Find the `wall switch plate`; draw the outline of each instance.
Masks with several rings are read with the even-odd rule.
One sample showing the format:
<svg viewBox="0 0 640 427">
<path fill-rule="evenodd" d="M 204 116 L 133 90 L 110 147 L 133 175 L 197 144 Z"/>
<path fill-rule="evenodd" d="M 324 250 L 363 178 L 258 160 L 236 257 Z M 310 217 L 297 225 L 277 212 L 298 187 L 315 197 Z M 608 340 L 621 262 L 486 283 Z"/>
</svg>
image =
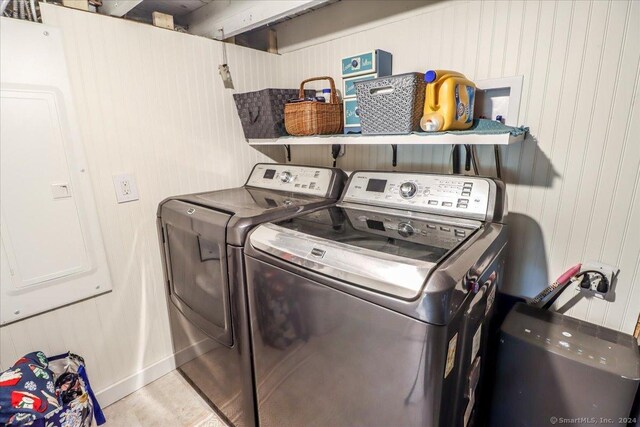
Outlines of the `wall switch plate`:
<svg viewBox="0 0 640 427">
<path fill-rule="evenodd" d="M 116 194 L 117 202 L 122 203 L 133 201 L 139 199 L 139 195 L 135 178 L 134 174 L 118 174 L 113 176 L 113 181 Z"/>
</svg>

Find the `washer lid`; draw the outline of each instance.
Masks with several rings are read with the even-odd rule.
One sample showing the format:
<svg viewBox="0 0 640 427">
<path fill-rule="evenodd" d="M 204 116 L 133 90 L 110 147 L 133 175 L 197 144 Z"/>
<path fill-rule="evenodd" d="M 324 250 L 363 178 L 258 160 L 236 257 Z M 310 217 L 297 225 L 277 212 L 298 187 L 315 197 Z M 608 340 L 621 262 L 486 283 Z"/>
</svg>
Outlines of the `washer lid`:
<svg viewBox="0 0 640 427">
<path fill-rule="evenodd" d="M 432 269 L 453 250 L 470 236 L 481 224 L 476 221 L 456 221 L 432 215 L 416 214 L 405 216 L 387 209 L 378 209 L 374 212 L 358 208 L 331 207 L 275 223 L 261 225 L 249 237 L 253 247 L 287 261 L 349 283 L 402 298 L 411 299 L 418 295 Z"/>
</svg>

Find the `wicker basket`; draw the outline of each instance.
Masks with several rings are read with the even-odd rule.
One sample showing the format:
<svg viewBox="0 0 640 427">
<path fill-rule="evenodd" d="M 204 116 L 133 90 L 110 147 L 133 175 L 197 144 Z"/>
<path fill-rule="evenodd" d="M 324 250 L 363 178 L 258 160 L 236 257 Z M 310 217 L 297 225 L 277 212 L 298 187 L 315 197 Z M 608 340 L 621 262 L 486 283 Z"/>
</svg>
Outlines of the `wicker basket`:
<svg viewBox="0 0 640 427">
<path fill-rule="evenodd" d="M 308 79 L 303 81 L 300 86 L 299 93 L 300 98 L 304 98 L 304 85 L 309 82 L 320 80 L 329 80 L 331 91 L 331 98 L 329 103 L 325 103 L 316 101 L 307 101 L 291 103 L 286 104 L 284 109 L 285 115 L 285 126 L 286 130 L 289 134 L 299 136 L 329 134 L 334 134 L 341 133 L 343 128 L 342 105 L 338 100 L 335 87 L 334 80 L 330 77 L 325 76 Z"/>
<path fill-rule="evenodd" d="M 362 134 L 407 134 L 419 129 L 420 119 L 423 113 L 425 96 L 425 88 L 424 73 L 407 73 L 398 75 L 383 77 L 365 81 L 359 81 L 355 83 Z"/>
</svg>

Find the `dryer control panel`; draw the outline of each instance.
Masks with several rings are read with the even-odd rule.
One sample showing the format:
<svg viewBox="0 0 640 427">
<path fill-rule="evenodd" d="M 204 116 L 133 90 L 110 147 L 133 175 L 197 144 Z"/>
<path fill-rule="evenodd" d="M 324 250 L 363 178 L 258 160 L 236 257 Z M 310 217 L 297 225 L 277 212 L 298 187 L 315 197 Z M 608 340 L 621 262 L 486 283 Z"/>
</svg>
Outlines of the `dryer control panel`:
<svg viewBox="0 0 640 427">
<path fill-rule="evenodd" d="M 368 171 L 353 173 L 342 202 L 349 202 L 440 214 L 468 218 L 485 220 L 489 211 L 495 202 L 496 186 L 495 182 L 490 179 L 472 176 L 437 175 L 429 174 L 381 172 Z"/>
<path fill-rule="evenodd" d="M 254 168 L 246 184 L 253 187 L 299 193 L 323 197 L 327 196 L 335 179 L 335 171 L 331 169 L 312 167 L 291 165 L 271 164 L 257 164 Z"/>
</svg>

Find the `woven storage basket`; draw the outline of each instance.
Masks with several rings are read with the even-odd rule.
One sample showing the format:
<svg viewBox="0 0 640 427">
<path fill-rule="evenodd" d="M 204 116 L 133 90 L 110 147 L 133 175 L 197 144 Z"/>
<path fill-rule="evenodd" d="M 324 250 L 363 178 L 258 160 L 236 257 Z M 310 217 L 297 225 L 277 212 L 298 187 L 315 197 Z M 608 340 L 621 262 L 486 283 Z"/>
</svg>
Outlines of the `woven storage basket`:
<svg viewBox="0 0 640 427">
<path fill-rule="evenodd" d="M 246 139 L 276 138 L 287 134 L 284 125 L 284 106 L 289 101 L 295 99 L 300 95 L 298 89 L 265 89 L 259 91 L 235 94 L 233 95 Z M 315 90 L 304 91 L 307 97 L 311 97 L 315 96 Z"/>
<path fill-rule="evenodd" d="M 335 87 L 334 80 L 330 77 L 318 77 L 305 80 L 301 83 L 299 91 L 299 97 L 303 99 L 304 93 L 304 85 L 309 82 L 320 80 L 329 80 L 331 91 L 331 98 L 329 103 L 310 101 L 291 103 L 286 104 L 284 109 L 285 113 L 285 124 L 286 130 L 289 134 L 299 136 L 309 135 L 332 134 L 341 133 L 343 128 L 342 105 L 338 100 Z"/>
<path fill-rule="evenodd" d="M 364 81 L 360 81 L 355 83 L 362 134 L 407 134 L 419 129 L 420 120 L 424 109 L 425 89 L 424 73 L 407 73 Z"/>
</svg>

